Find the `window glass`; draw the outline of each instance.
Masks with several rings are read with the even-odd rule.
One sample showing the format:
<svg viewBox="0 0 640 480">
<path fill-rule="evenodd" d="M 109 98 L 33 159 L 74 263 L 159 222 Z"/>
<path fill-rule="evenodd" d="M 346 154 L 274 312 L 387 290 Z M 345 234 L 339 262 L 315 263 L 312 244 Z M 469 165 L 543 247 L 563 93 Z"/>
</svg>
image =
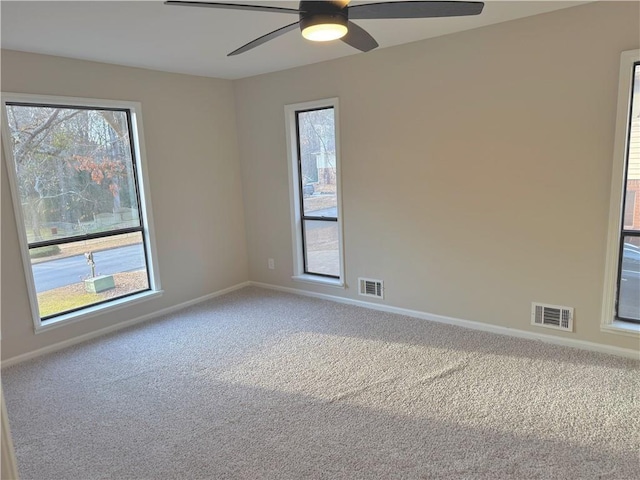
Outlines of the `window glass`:
<svg viewBox="0 0 640 480">
<path fill-rule="evenodd" d="M 319 274 L 328 275 L 338 277 L 340 273 L 338 223 L 336 222 L 309 220 L 305 220 L 304 225 L 305 249 L 305 262 L 307 271 Z"/>
<path fill-rule="evenodd" d="M 300 196 L 304 266 L 304 273 L 340 278 L 340 247 L 339 242 L 337 172 L 335 119 L 335 109 L 330 106 L 296 112 L 299 190 Z"/>
<path fill-rule="evenodd" d="M 640 248 L 632 242 L 639 237 L 623 237 L 623 249 L 621 261 L 620 276 L 620 281 L 618 309 L 618 317 L 640 322 Z"/>
<path fill-rule="evenodd" d="M 51 247 L 41 247 L 30 250 L 33 276 L 37 295 L 40 317 L 44 319 L 68 311 L 104 302 L 133 293 L 149 289 L 149 286 L 142 235 L 138 232 L 84 241 L 78 241 Z M 88 287 L 84 280 L 94 278 L 94 287 Z M 92 255 L 92 266 L 88 257 L 89 251 Z M 49 252 L 52 247 L 56 253 L 52 256 Z"/>
<path fill-rule="evenodd" d="M 302 189 L 303 195 L 304 216 L 319 216 L 337 218 L 337 192 L 334 108 L 329 108 L 300 112 L 298 116 Z"/>
</svg>

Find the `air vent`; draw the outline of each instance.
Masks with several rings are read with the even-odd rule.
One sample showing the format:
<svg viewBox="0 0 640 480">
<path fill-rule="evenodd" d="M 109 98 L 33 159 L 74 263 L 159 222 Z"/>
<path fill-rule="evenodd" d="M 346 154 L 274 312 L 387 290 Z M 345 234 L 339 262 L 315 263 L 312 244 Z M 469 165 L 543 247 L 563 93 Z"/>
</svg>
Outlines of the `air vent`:
<svg viewBox="0 0 640 480">
<path fill-rule="evenodd" d="M 532 302 L 531 324 L 539 326 L 573 332 L 573 323 L 574 309 L 570 307 L 544 304 Z"/>
<path fill-rule="evenodd" d="M 374 297 L 379 298 L 383 298 L 383 289 L 384 291 L 383 282 L 380 280 L 370 279 L 364 278 L 359 278 L 359 295 Z"/>
</svg>

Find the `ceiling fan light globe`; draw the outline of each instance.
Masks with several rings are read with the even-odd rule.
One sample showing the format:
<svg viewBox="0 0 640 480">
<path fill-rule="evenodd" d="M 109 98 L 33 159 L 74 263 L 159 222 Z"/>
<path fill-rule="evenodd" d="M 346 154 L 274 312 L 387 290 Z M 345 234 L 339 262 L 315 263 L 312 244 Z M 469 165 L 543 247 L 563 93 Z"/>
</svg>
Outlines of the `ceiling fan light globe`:
<svg viewBox="0 0 640 480">
<path fill-rule="evenodd" d="M 302 31 L 302 36 L 307 39 L 313 41 L 321 42 L 335 40 L 341 38 L 347 34 L 348 30 L 345 25 L 334 23 L 330 23 L 326 24 L 318 24 L 305 27 Z"/>
</svg>

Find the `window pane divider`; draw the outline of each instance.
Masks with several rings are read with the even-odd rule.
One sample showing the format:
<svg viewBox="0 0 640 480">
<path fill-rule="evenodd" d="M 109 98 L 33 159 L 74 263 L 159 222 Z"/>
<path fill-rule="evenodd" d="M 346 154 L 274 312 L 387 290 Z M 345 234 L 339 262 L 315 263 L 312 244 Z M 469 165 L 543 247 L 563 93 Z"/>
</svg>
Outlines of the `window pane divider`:
<svg viewBox="0 0 640 480">
<path fill-rule="evenodd" d="M 326 221 L 337 222 L 339 218 L 335 217 L 331 217 L 319 216 L 321 217 L 313 216 L 304 216 L 303 215 L 302 220 L 315 221 Z"/>
<path fill-rule="evenodd" d="M 144 228 L 140 226 L 138 227 L 132 227 L 116 230 L 112 230 L 105 232 L 94 233 L 76 236 L 60 238 L 30 243 L 28 244 L 28 248 L 31 249 L 56 245 L 61 245 L 69 243 L 73 243 L 83 241 L 104 238 L 131 233 L 143 232 Z"/>
</svg>

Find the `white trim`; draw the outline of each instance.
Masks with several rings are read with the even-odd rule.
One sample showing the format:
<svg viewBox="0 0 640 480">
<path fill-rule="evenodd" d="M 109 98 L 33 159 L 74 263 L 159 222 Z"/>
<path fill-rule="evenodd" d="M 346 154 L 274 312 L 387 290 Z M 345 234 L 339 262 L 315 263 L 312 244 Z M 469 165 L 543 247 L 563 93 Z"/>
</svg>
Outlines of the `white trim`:
<svg viewBox="0 0 640 480">
<path fill-rule="evenodd" d="M 601 331 L 613 334 L 631 337 L 636 338 L 640 337 L 640 324 L 633 323 L 629 322 L 620 321 L 616 320 L 609 324 L 605 325 L 601 325 Z"/>
<path fill-rule="evenodd" d="M 150 288 L 155 291 L 161 291 L 161 287 L 159 271 L 159 265 L 155 237 L 155 230 L 153 218 L 150 185 L 147 166 L 146 147 L 143 133 L 142 108 L 141 103 L 136 103 L 130 108 L 134 142 L 135 154 L 138 161 L 134 165 L 137 169 L 138 183 L 138 187 L 141 191 L 139 196 L 143 218 L 143 225 L 146 231 L 145 241 L 150 263 L 147 267 L 149 271 L 149 276 L 151 284 Z"/>
<path fill-rule="evenodd" d="M 14 447 L 11 435 L 9 422 L 3 393 L 0 384 L 1 408 L 1 457 L 0 461 L 1 471 L 1 476 L 2 480 L 18 480 L 17 464 Z"/>
<path fill-rule="evenodd" d="M 540 341 L 551 344 L 636 359 L 640 359 L 640 351 L 595 343 L 591 342 L 526 331 L 474 321 L 450 317 L 397 307 L 325 294 L 258 282 L 250 281 L 250 285 L 258 287 L 327 300 L 385 312 L 397 314 L 434 322 L 463 327 L 469 329 L 520 338 Z"/>
<path fill-rule="evenodd" d="M 339 99 L 336 97 L 325 99 L 295 104 L 285 105 L 285 126 L 287 146 L 287 150 L 292 236 L 294 279 L 323 285 L 344 286 L 345 273 L 342 208 L 341 170 L 339 103 Z M 332 106 L 334 110 L 336 161 L 336 178 L 339 254 L 340 272 L 339 285 L 335 282 L 326 282 L 322 276 L 315 276 L 304 272 L 303 246 L 299 190 L 299 176 L 297 164 L 298 159 L 295 123 L 295 116 L 297 111 L 314 109 Z"/>
<path fill-rule="evenodd" d="M 125 108 L 133 109 L 141 105 L 139 102 L 123 100 L 103 99 L 80 97 L 74 97 L 50 95 L 30 94 L 24 93 L 4 92 L 4 90 L 1 94 L 3 102 L 20 102 L 68 106 L 119 108 Z"/>
<path fill-rule="evenodd" d="M 23 215 L 20 207 L 21 205 L 15 170 L 15 162 L 10 142 L 11 134 L 8 125 L 5 101 L 14 99 L 13 94 L 7 94 L 2 92 L 1 111 L 2 118 L 0 123 L 2 128 L 2 133 L 5 159 L 13 206 L 17 232 L 20 245 L 20 251 L 22 259 L 23 269 L 25 276 L 29 303 L 32 316 L 32 320 L 35 332 L 40 324 L 39 312 L 37 300 L 37 295 L 35 291 L 33 273 L 27 247 L 28 243 Z"/>
<path fill-rule="evenodd" d="M 615 306 L 617 282 L 618 254 L 622 216 L 622 205 L 624 184 L 624 172 L 626 165 L 626 158 L 629 122 L 628 117 L 631 105 L 632 83 L 633 79 L 632 70 L 634 62 L 640 61 L 640 49 L 622 52 L 620 62 L 617 111 L 612 168 L 611 191 L 609 211 L 609 220 L 605 264 L 605 272 L 601 319 L 601 331 L 605 333 L 621 334 L 640 338 L 640 330 L 624 326 L 625 322 L 615 321 Z"/>
<path fill-rule="evenodd" d="M 104 335 L 128 327 L 145 322 L 212 299 L 246 287 L 251 284 L 247 281 L 219 291 L 191 300 L 148 314 L 82 335 L 29 352 L 19 355 L 10 358 L 2 361 L 2 368 L 9 367 L 25 361 L 69 347 Z"/>
<path fill-rule="evenodd" d="M 22 259 L 27 285 L 27 290 L 35 333 L 43 331 L 120 308 L 126 304 L 131 304 L 157 296 L 162 293 L 160 280 L 149 184 L 147 169 L 147 162 L 142 121 L 142 106 L 139 102 L 29 94 L 2 92 L 2 134 L 5 139 L 11 138 L 7 120 L 6 102 L 18 102 L 67 106 L 100 107 L 128 109 L 131 115 L 133 143 L 131 147 L 136 160 L 134 164 L 136 171 L 142 215 L 142 225 L 145 231 L 145 244 L 147 255 L 146 259 L 151 291 L 109 302 L 59 316 L 43 323 L 40 317 L 31 262 L 29 255 L 27 235 L 17 185 L 15 163 L 10 141 L 3 142 L 10 186 L 20 245 Z"/>
</svg>

